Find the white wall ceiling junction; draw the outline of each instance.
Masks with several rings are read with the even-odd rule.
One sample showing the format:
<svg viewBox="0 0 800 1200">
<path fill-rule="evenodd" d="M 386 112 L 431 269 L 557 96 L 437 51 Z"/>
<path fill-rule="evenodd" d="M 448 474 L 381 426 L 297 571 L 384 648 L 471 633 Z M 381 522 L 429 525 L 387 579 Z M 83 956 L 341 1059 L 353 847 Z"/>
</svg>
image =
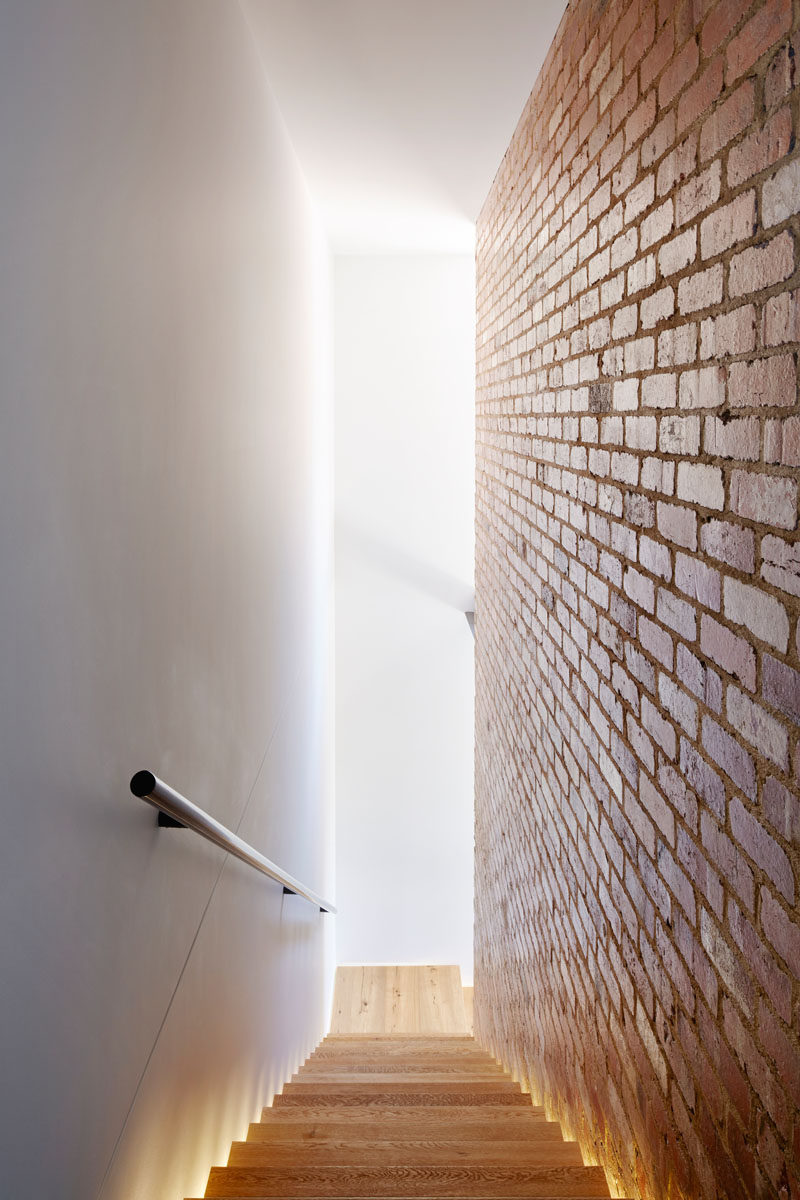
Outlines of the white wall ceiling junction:
<svg viewBox="0 0 800 1200">
<path fill-rule="evenodd" d="M 336 253 L 472 252 L 475 221 L 562 16 L 565 0 L 313 0 L 243 0 L 270 82 Z"/>
</svg>

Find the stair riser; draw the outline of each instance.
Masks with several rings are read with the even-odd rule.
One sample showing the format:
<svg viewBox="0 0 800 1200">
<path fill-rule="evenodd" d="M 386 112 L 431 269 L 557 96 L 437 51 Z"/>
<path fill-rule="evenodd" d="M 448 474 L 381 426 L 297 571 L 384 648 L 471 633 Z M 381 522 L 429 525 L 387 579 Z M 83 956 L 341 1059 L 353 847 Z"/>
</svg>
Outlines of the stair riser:
<svg viewBox="0 0 800 1200">
<path fill-rule="evenodd" d="M 518 1107 L 529 1107 L 529 1098 L 521 1093 L 507 1092 L 466 1093 L 460 1092 L 406 1092 L 394 1090 L 390 1092 L 365 1092 L 360 1090 L 351 1092 L 297 1093 L 279 1095 L 274 1098 L 274 1107 L 290 1107 L 308 1105 L 323 1107 L 338 1106 L 347 1107 L 354 1106 L 399 1107 L 404 1105 L 455 1106 L 475 1106 L 484 1105 Z"/>
</svg>

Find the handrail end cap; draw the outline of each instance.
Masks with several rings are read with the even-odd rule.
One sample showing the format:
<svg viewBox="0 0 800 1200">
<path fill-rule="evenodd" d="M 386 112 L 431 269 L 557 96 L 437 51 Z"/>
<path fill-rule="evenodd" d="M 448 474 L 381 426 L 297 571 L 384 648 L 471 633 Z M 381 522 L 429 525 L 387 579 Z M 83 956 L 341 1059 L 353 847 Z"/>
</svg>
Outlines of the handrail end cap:
<svg viewBox="0 0 800 1200">
<path fill-rule="evenodd" d="M 130 782 L 130 789 L 133 794 L 140 798 L 144 798 L 152 794 L 156 785 L 156 778 L 153 773 L 148 770 L 140 770 L 134 774 Z"/>
</svg>

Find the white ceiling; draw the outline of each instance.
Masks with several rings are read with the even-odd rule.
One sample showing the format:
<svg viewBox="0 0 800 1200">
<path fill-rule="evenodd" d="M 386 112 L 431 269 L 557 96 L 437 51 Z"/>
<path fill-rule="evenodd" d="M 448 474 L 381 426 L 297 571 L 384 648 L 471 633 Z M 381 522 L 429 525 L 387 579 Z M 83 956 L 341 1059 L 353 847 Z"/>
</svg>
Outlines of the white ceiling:
<svg viewBox="0 0 800 1200">
<path fill-rule="evenodd" d="M 475 221 L 564 11 L 565 0 L 244 0 L 271 85 L 336 252 L 472 252 Z"/>
</svg>

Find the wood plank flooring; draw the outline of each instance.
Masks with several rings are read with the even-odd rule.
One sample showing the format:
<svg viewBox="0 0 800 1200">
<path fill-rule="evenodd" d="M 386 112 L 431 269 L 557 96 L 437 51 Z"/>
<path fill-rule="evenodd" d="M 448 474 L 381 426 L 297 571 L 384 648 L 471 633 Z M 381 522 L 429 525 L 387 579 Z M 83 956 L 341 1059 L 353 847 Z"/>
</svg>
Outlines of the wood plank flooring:
<svg viewBox="0 0 800 1200">
<path fill-rule="evenodd" d="M 550 1122 L 491 1057 L 468 1036 L 328 1036 L 257 1122 L 250 1126 L 246 1142 L 233 1143 L 227 1165 L 211 1168 L 205 1198 L 281 1198 L 359 1200 L 435 1200 L 586 1200 L 610 1195 L 602 1169 L 583 1165 L 577 1145 L 563 1141 L 558 1125 Z"/>
<path fill-rule="evenodd" d="M 468 1030 L 460 968 L 454 965 L 439 965 L 433 966 L 368 964 L 337 967 L 330 1034 L 426 1034 L 439 1035 L 448 1033 L 467 1034 Z"/>
</svg>

